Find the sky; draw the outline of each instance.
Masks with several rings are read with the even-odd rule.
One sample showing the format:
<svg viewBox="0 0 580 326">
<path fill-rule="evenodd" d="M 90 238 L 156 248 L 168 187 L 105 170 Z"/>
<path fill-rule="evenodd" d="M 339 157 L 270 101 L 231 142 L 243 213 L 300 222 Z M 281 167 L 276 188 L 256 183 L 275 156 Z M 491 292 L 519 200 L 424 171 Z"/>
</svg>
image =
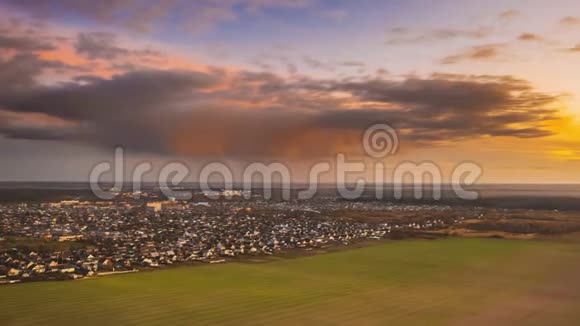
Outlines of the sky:
<svg viewBox="0 0 580 326">
<path fill-rule="evenodd" d="M 305 179 L 312 164 L 334 160 L 339 152 L 349 158 L 373 162 L 362 150 L 361 141 L 365 129 L 374 124 L 388 124 L 399 132 L 398 152 L 383 160 L 390 168 L 401 162 L 433 162 L 447 173 L 464 161 L 474 162 L 483 168 L 482 183 L 579 183 L 580 175 L 580 3 L 570 0 L 429 1 L 267 0 L 120 0 L 100 1 L 78 0 L 0 0 L 0 181 L 85 181 L 94 165 L 112 158 L 116 147 L 124 148 L 129 167 L 147 160 L 158 170 L 166 162 L 181 161 L 192 168 L 191 181 L 205 162 L 224 162 L 238 171 L 251 162 L 283 162 L 290 167 L 296 182 Z M 333 182 L 332 172 L 323 180 Z"/>
</svg>

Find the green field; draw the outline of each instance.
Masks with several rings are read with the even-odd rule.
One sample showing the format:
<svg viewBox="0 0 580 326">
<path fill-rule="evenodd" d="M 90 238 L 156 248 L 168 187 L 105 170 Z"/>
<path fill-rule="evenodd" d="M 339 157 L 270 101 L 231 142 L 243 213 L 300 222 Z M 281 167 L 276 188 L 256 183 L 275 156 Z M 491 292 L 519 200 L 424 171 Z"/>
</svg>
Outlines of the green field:
<svg viewBox="0 0 580 326">
<path fill-rule="evenodd" d="M 515 325 L 580 325 L 580 245 L 576 242 L 519 241 L 484 239 L 462 239 L 392 241 L 373 246 L 293 259 L 280 259 L 265 263 L 234 263 L 177 268 L 154 272 L 146 272 L 75 281 L 32 283 L 0 287 L 0 325 L 58 325 L 71 324 L 99 325 L 266 324 L 313 324 L 326 325 L 345 324 L 368 325 L 418 324 L 429 325 Z"/>
</svg>

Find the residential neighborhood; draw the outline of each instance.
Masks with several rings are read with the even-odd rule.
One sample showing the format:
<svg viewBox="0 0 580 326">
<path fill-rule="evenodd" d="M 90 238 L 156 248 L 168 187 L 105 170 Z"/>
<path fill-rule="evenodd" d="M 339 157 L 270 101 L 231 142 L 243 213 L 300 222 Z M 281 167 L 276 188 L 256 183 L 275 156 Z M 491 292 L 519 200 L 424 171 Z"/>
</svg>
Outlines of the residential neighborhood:
<svg viewBox="0 0 580 326">
<path fill-rule="evenodd" d="M 443 206 L 418 206 L 371 202 L 363 203 L 329 200 L 273 202 L 257 198 L 250 201 L 236 201 L 218 200 L 210 202 L 180 201 L 173 200 L 161 201 L 131 201 L 95 202 L 72 200 L 44 203 L 6 204 L 0 206 L 0 283 L 39 280 L 52 280 L 73 279 L 197 262 L 218 263 L 250 255 L 274 255 L 288 250 L 318 248 L 336 245 L 342 246 L 366 239 L 381 240 L 398 232 L 440 229 L 461 221 L 453 218 L 404 223 L 395 222 L 371 223 L 359 221 L 347 216 L 337 216 L 340 212 L 352 210 L 408 211 L 419 210 L 445 211 L 450 208 Z"/>
</svg>

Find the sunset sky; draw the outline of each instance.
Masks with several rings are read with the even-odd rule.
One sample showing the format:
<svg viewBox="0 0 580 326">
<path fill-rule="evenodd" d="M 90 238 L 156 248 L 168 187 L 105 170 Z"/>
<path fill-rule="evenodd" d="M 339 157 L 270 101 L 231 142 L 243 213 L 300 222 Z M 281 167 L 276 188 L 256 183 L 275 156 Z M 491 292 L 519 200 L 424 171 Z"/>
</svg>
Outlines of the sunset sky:
<svg viewBox="0 0 580 326">
<path fill-rule="evenodd" d="M 196 169 L 205 162 L 222 161 L 239 168 L 252 161 L 289 163 L 297 181 L 303 179 L 308 166 L 320 160 L 332 160 L 338 152 L 350 158 L 363 158 L 360 141 L 365 128 L 376 123 L 387 123 L 400 131 L 400 151 L 385 163 L 390 166 L 402 161 L 434 161 L 446 172 L 463 161 L 475 161 L 485 170 L 480 183 L 579 183 L 580 175 L 580 3 L 576 0 L 485 1 L 257 0 L 112 0 L 106 1 L 72 0 L 0 0 L 0 181 L 86 181 L 92 165 L 111 158 L 117 144 L 124 147 L 132 165 L 144 159 L 157 165 L 178 159 Z"/>
</svg>

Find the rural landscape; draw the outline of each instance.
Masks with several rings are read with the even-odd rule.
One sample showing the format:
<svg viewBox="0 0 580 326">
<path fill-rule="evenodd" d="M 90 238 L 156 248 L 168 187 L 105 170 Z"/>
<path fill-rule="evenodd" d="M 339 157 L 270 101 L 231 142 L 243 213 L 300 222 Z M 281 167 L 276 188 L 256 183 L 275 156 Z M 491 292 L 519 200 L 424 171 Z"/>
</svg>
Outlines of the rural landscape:
<svg viewBox="0 0 580 326">
<path fill-rule="evenodd" d="M 580 284 L 576 277 L 580 271 L 580 216 L 578 211 L 495 207 L 483 201 L 484 206 L 383 202 L 365 199 L 349 202 L 325 195 L 309 201 L 267 201 L 257 194 L 251 200 L 221 199 L 210 201 L 152 201 L 162 193 L 154 190 L 143 193 L 147 200 L 134 200 L 130 193 L 122 193 L 112 202 L 70 200 L 69 192 L 51 190 L 52 196 L 63 200 L 49 203 L 1 204 L 0 270 L 7 274 L 0 275 L 0 296 L 3 306 L 0 317 L 6 325 L 58 324 L 62 320 L 83 320 L 84 324 L 99 325 L 104 323 L 137 324 L 315 324 L 486 325 L 493 323 L 512 325 L 575 325 L 579 318 Z M 13 190 L 12 194 L 24 195 L 30 190 Z M 495 200 L 496 206 L 516 199 Z M 130 218 L 149 221 L 153 224 L 141 224 Z M 182 220 L 179 228 L 172 220 Z"/>
<path fill-rule="evenodd" d="M 113 323 L 128 325 L 157 324 L 260 324 L 275 323 L 293 325 L 297 324 L 434 325 L 487 325 L 494 323 L 509 325 L 575 325 L 580 317 L 578 309 L 580 284 L 577 278 L 580 267 L 580 243 L 577 236 L 558 240 L 513 240 L 453 238 L 449 239 L 390 241 L 365 247 L 315 255 L 289 258 L 267 258 L 263 260 L 194 267 L 179 267 L 161 271 L 122 275 L 67 282 L 29 283 L 0 289 L 3 309 L 0 314 L 5 325 L 59 324 L 61 320 L 82 320 L 84 324 L 95 325 Z"/>
<path fill-rule="evenodd" d="M 576 0 L 104 0 L 0 0 L 0 326 L 67 325 L 353 325 L 580 326 L 580 185 L 580 1 Z"/>
</svg>

